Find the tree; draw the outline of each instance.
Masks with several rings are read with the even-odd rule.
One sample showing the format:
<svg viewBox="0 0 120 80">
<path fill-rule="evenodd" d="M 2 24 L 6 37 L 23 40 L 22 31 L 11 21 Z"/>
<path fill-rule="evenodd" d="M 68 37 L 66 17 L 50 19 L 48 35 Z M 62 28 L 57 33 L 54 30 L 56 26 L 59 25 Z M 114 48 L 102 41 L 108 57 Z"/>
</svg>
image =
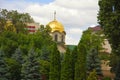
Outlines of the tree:
<svg viewBox="0 0 120 80">
<path fill-rule="evenodd" d="M 1 22 L 0 23 L 0 27 L 1 31 L 5 31 L 3 30 L 6 29 L 7 26 L 7 29 L 12 30 L 10 29 L 16 30 L 17 33 L 21 32 L 26 33 L 25 29 L 26 25 L 26 23 L 29 23 L 34 22 L 34 21 L 28 13 L 20 13 L 15 10 L 8 11 L 7 9 L 1 9 L 0 12 L 0 18 Z M 9 29 L 7 25 L 6 27 L 6 23 L 9 21 L 11 21 L 14 27 L 9 27 Z"/>
<path fill-rule="evenodd" d="M 21 72 L 22 78 L 21 80 L 41 80 L 40 67 L 40 65 L 38 61 L 36 56 L 38 55 L 33 51 L 35 50 L 31 49 L 29 52 L 27 57 L 25 63 L 22 64 L 22 68 Z"/>
<path fill-rule="evenodd" d="M 4 53 L 0 48 L 0 80 L 10 80 L 10 75 L 8 67 L 5 61 L 5 58 Z"/>
<path fill-rule="evenodd" d="M 116 75 L 115 80 L 120 80 L 120 74 L 119 76 L 120 72 L 120 66 L 119 68 L 120 64 L 120 61 L 119 64 L 116 69 Z"/>
<path fill-rule="evenodd" d="M 97 80 L 97 75 L 95 70 L 92 71 L 92 73 L 91 71 L 88 77 L 87 80 Z"/>
<path fill-rule="evenodd" d="M 41 67 L 40 71 L 41 69 L 42 78 L 45 78 L 42 80 L 49 80 L 49 76 L 50 68 L 50 58 L 51 50 L 51 46 L 45 45 L 43 45 L 41 49 L 41 53 L 40 58 L 41 56 L 40 63 Z"/>
<path fill-rule="evenodd" d="M 103 37 L 101 35 L 102 31 L 101 30 L 96 32 L 95 32 L 88 28 L 88 29 L 83 32 L 81 39 L 79 42 L 80 45 L 82 43 L 85 47 L 88 52 L 89 50 L 90 52 L 91 48 L 98 47 L 99 50 L 103 49 L 102 48 Z"/>
<path fill-rule="evenodd" d="M 18 48 L 14 51 L 16 52 L 12 55 L 12 58 L 16 60 L 19 64 L 22 64 L 24 62 L 23 59 L 23 54 L 20 48 Z"/>
<path fill-rule="evenodd" d="M 77 47 L 76 45 L 71 54 L 72 64 L 72 74 L 71 72 L 72 76 L 72 80 L 74 80 L 75 74 L 75 63 L 77 62 L 78 50 L 77 52 Z"/>
<path fill-rule="evenodd" d="M 16 28 L 15 27 L 12 23 L 11 21 L 7 21 L 4 27 L 4 30 L 7 31 L 16 32 Z"/>
<path fill-rule="evenodd" d="M 99 8 L 100 6 L 98 17 L 98 21 L 100 25 L 101 25 L 104 30 L 105 35 L 106 35 L 111 45 L 112 49 L 112 53 L 116 55 L 116 56 L 120 58 L 120 36 L 119 38 L 120 34 L 120 23 L 119 25 L 120 21 L 120 7 L 119 0 L 99 0 Z M 116 75 L 119 75 L 115 72 L 119 71 L 117 67 L 120 67 L 119 63 L 120 61 L 120 59 L 117 60 L 117 61 L 113 59 L 112 58 L 111 63 L 112 61 L 111 66 L 113 70 L 111 71 L 114 71 Z M 114 62 L 115 61 L 117 62 Z"/>
<path fill-rule="evenodd" d="M 12 58 L 7 58 L 7 63 L 8 63 L 11 75 L 11 80 L 21 80 L 21 70 L 23 62 L 23 57 L 22 52 L 20 48 L 18 48 L 16 49 L 14 54 L 12 54 Z"/>
<path fill-rule="evenodd" d="M 18 41 L 17 43 L 18 38 L 17 34 L 13 32 L 7 31 L 5 31 L 1 33 L 0 36 L 0 46 L 2 46 L 2 48 L 6 56 L 7 57 L 11 57 L 11 56 L 14 52 L 16 48 L 17 46 L 18 48 Z"/>
<path fill-rule="evenodd" d="M 91 49 L 90 53 L 87 55 L 87 70 L 88 74 L 94 70 L 95 69 L 98 76 L 102 76 L 101 65 L 100 60 L 98 56 L 98 51 L 94 48 L 95 49 Z"/>
<path fill-rule="evenodd" d="M 85 47 L 82 43 L 78 45 L 78 47 L 77 51 L 78 49 L 77 53 L 78 51 L 77 56 L 77 61 L 75 63 L 75 79 L 73 80 L 82 80 L 86 79 L 86 58 L 87 52 Z"/>
<path fill-rule="evenodd" d="M 63 63 L 62 61 L 61 72 L 61 80 L 72 80 L 72 76 L 73 78 L 72 73 L 72 61 L 71 57 L 72 59 L 71 53 L 69 49 L 67 49 L 66 54 L 65 52 Z"/>
<path fill-rule="evenodd" d="M 50 67 L 49 80 L 60 80 L 60 73 L 61 69 L 60 58 L 60 53 L 57 48 L 57 45 L 55 43 L 52 48 L 51 47 L 52 51 L 50 54 Z"/>
</svg>

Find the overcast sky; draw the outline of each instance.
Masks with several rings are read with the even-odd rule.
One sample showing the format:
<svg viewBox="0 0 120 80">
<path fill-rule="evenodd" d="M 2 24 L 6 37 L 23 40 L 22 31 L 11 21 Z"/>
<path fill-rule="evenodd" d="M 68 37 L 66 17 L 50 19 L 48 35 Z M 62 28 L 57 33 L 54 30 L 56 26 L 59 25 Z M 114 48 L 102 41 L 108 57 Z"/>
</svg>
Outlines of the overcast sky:
<svg viewBox="0 0 120 80">
<path fill-rule="evenodd" d="M 53 20 L 53 14 L 56 9 L 57 16 L 56 14 L 56 16 L 58 21 L 62 23 L 64 26 L 66 33 L 66 44 L 78 44 L 79 41 L 82 34 L 82 31 L 87 29 L 88 27 L 92 26 L 97 25 L 97 16 L 99 8 L 98 4 L 98 0 L 0 0 L 0 8 L 5 9 L 12 10 L 16 10 L 20 12 L 23 12 L 28 13 L 32 16 L 35 21 L 41 24 L 47 25 L 46 24 Z"/>
</svg>

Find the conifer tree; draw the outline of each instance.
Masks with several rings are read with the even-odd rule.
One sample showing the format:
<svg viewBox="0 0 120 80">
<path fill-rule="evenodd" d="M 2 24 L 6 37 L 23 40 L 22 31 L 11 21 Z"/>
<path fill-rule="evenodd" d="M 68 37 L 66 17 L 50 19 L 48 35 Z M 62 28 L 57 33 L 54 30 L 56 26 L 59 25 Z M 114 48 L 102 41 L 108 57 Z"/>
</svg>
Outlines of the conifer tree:
<svg viewBox="0 0 120 80">
<path fill-rule="evenodd" d="M 57 48 L 57 46 L 58 45 L 54 44 L 52 50 L 52 51 L 50 55 L 50 67 L 49 80 L 60 80 L 60 75 L 61 67 L 60 58 L 60 54 Z"/>
<path fill-rule="evenodd" d="M 72 64 L 71 53 L 69 49 L 68 48 L 65 54 L 64 59 L 62 63 L 61 70 L 61 80 L 72 80 Z"/>
<path fill-rule="evenodd" d="M 97 75 L 95 70 L 92 71 L 92 73 L 91 71 L 88 77 L 87 80 L 97 80 Z"/>
<path fill-rule="evenodd" d="M 15 61 L 14 64 L 12 64 L 10 68 L 11 72 L 11 73 L 12 77 L 11 75 L 12 80 L 21 80 L 21 70 L 23 62 L 23 58 L 21 49 L 19 48 L 18 47 L 15 51 L 15 52 L 12 56 L 12 60 Z"/>
<path fill-rule="evenodd" d="M 72 64 L 72 74 L 71 72 L 72 76 L 72 80 L 74 80 L 75 74 L 75 64 L 77 61 L 77 54 L 78 56 L 77 45 L 73 50 L 71 54 Z"/>
<path fill-rule="evenodd" d="M 19 64 L 22 64 L 23 63 L 23 59 L 22 52 L 20 48 L 18 48 L 14 51 L 16 52 L 12 55 L 12 58 L 16 60 Z"/>
<path fill-rule="evenodd" d="M 36 56 L 37 56 L 33 49 L 32 48 L 29 52 L 27 57 L 25 63 L 22 64 L 22 68 L 21 73 L 22 79 L 20 80 L 41 80 L 40 70 L 40 66 Z"/>
<path fill-rule="evenodd" d="M 5 61 L 5 57 L 4 53 L 0 48 L 0 80 L 10 80 L 10 75 L 8 67 Z"/>
<path fill-rule="evenodd" d="M 73 80 L 85 80 L 86 78 L 86 58 L 87 52 L 85 47 L 82 43 L 78 45 L 78 50 L 77 48 L 78 51 L 77 56 L 78 54 L 77 59 L 77 60 L 75 64 L 75 79 Z"/>
<path fill-rule="evenodd" d="M 101 65 L 100 60 L 98 56 L 98 51 L 95 49 L 91 49 L 90 53 L 88 53 L 87 58 L 87 70 L 88 74 L 94 70 L 95 69 L 98 76 L 102 76 Z"/>
</svg>

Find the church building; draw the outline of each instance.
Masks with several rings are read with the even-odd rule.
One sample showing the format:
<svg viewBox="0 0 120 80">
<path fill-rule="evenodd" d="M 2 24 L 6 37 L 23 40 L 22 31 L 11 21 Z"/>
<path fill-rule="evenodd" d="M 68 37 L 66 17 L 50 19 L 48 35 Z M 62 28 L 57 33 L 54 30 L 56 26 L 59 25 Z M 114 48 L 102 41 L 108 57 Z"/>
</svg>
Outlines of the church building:
<svg viewBox="0 0 120 80">
<path fill-rule="evenodd" d="M 65 53 L 66 52 L 65 39 L 66 31 L 65 33 L 64 26 L 63 27 L 62 23 L 60 23 L 60 22 L 56 20 L 56 12 L 54 12 L 54 20 L 48 23 L 48 25 L 51 29 L 51 31 L 50 35 L 52 36 L 54 42 L 55 41 L 56 42 L 58 46 L 57 46 L 59 51 L 61 52 L 59 53 Z"/>
</svg>

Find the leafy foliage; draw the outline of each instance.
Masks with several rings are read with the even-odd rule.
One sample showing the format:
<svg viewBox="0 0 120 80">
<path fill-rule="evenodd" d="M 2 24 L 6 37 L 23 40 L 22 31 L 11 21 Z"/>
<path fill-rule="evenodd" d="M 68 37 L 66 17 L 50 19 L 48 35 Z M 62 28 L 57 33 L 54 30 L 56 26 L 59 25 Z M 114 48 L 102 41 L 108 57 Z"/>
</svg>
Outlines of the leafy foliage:
<svg viewBox="0 0 120 80">
<path fill-rule="evenodd" d="M 49 80 L 60 80 L 60 72 L 61 68 L 60 59 L 60 53 L 57 48 L 56 44 L 54 44 L 52 50 L 50 57 L 50 67 Z"/>
<path fill-rule="evenodd" d="M 83 44 L 79 44 L 78 47 L 78 52 L 77 50 L 78 54 L 77 52 L 78 57 L 77 55 L 77 60 L 75 64 L 75 80 L 82 80 L 86 79 L 86 58 L 87 52 L 85 46 Z"/>
<path fill-rule="evenodd" d="M 88 51 L 92 50 L 90 49 L 96 47 L 100 50 L 102 49 L 102 44 L 101 44 L 103 41 L 103 37 L 99 36 L 101 35 L 101 31 L 99 31 L 95 33 L 91 30 L 89 29 L 85 31 L 84 31 L 81 39 L 79 43 L 80 45 L 82 43 L 85 47 L 87 51 Z"/>
<path fill-rule="evenodd" d="M 99 24 L 103 27 L 104 31 L 104 32 L 106 35 L 111 45 L 112 49 L 112 53 L 116 55 L 113 55 L 120 58 L 120 36 L 119 38 L 120 34 L 120 23 L 119 25 L 120 21 L 120 10 L 119 6 L 120 8 L 119 0 L 99 0 L 99 7 L 100 7 L 98 16 L 98 20 Z M 112 72 L 113 70 L 117 76 L 118 75 L 117 72 L 118 71 L 120 70 L 116 67 L 120 67 L 119 63 L 120 61 L 119 59 L 116 59 L 112 56 L 111 61 Z M 114 59 L 112 59 L 113 57 Z"/>
<path fill-rule="evenodd" d="M 20 13 L 15 10 L 8 11 L 7 9 L 1 9 L 0 12 L 0 21 L 1 19 L 0 27 L 1 31 L 8 30 L 12 31 L 16 31 L 17 33 L 21 32 L 26 33 L 25 29 L 26 25 L 25 23 L 34 22 L 34 21 L 28 13 Z M 10 21 L 12 22 L 12 25 L 9 25 L 11 24 L 7 22 Z"/>
<path fill-rule="evenodd" d="M 78 54 L 77 46 L 75 46 L 71 54 L 72 64 L 72 71 L 71 76 L 72 74 L 72 80 L 74 80 L 75 74 L 75 63 L 77 62 L 77 58 Z"/>
<path fill-rule="evenodd" d="M 64 59 L 62 63 L 61 74 L 61 80 L 72 80 L 72 76 L 73 77 L 71 73 L 72 73 L 72 58 L 71 53 L 69 49 L 68 48 L 65 54 Z"/>
<path fill-rule="evenodd" d="M 88 80 L 97 80 L 97 75 L 95 70 L 93 70 L 89 75 L 87 79 Z"/>
</svg>

